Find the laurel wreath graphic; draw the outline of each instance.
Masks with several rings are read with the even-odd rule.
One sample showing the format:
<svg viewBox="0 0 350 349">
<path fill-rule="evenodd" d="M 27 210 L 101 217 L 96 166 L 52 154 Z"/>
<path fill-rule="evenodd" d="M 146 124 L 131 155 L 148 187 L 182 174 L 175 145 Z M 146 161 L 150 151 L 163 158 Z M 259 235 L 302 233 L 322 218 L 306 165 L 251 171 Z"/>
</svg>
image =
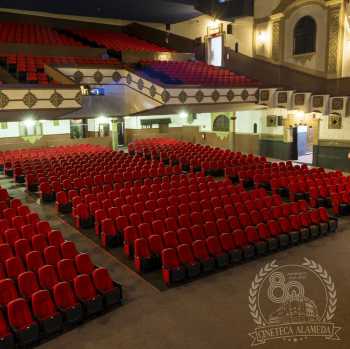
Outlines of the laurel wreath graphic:
<svg viewBox="0 0 350 349">
<path fill-rule="evenodd" d="M 324 318 L 324 321 L 328 321 L 332 320 L 335 315 L 336 309 L 337 299 L 337 295 L 334 283 L 331 277 L 325 269 L 319 264 L 312 260 L 310 260 L 306 258 L 304 258 L 305 262 L 301 265 L 303 265 L 309 268 L 319 275 L 327 289 L 329 301 L 328 302 L 326 314 Z"/>
<path fill-rule="evenodd" d="M 335 315 L 337 302 L 337 295 L 334 283 L 331 277 L 326 270 L 319 264 L 312 260 L 304 258 L 304 262 L 302 265 L 308 268 L 316 273 L 320 277 L 324 284 L 327 290 L 328 296 L 328 301 L 326 313 L 324 317 L 323 321 L 328 322 L 332 320 Z M 276 260 L 273 261 L 265 265 L 256 275 L 254 279 L 251 284 L 249 292 L 249 305 L 250 313 L 252 317 L 254 322 L 259 326 L 266 326 L 266 324 L 259 312 L 257 298 L 258 298 L 258 294 L 261 284 L 266 276 L 273 270 L 279 267 L 276 263 Z"/>
<path fill-rule="evenodd" d="M 273 260 L 273 261 L 267 264 L 262 268 L 260 270 L 252 282 L 249 292 L 249 305 L 250 313 L 255 323 L 259 326 L 265 326 L 266 324 L 259 312 L 257 301 L 258 292 L 261 284 L 265 277 L 273 270 L 279 267 L 276 263 L 276 260 Z"/>
</svg>

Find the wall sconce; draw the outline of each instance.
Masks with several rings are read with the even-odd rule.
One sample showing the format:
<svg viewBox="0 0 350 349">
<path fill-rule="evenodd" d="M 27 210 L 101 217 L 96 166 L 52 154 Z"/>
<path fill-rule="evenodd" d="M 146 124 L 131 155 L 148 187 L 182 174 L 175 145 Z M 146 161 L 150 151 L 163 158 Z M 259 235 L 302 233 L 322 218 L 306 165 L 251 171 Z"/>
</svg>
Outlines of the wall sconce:
<svg viewBox="0 0 350 349">
<path fill-rule="evenodd" d="M 304 118 L 305 116 L 305 112 L 303 111 L 297 111 L 295 115 L 297 119 L 298 118 L 300 120 Z"/>
<path fill-rule="evenodd" d="M 263 46 L 267 41 L 267 33 L 264 31 L 259 31 L 257 35 L 257 39 L 258 43 L 262 44 Z"/>
</svg>

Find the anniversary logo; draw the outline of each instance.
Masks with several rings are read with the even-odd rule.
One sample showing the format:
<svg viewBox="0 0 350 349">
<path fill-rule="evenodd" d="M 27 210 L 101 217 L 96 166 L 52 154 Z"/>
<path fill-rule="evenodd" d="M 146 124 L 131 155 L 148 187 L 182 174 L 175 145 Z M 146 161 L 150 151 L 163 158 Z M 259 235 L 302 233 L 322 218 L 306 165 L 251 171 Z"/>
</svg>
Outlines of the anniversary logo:
<svg viewBox="0 0 350 349">
<path fill-rule="evenodd" d="M 290 265 L 278 266 L 275 260 L 263 267 L 255 277 L 249 291 L 249 305 L 250 313 L 257 327 L 249 335 L 252 339 L 252 346 L 257 346 L 273 340 L 281 340 L 291 342 L 297 342 L 305 340 L 311 337 L 321 337 L 327 340 L 340 340 L 338 333 L 342 327 L 337 327 L 333 321 L 336 312 L 337 296 L 334 283 L 330 275 L 322 266 L 311 260 L 305 258 L 301 265 Z"/>
</svg>

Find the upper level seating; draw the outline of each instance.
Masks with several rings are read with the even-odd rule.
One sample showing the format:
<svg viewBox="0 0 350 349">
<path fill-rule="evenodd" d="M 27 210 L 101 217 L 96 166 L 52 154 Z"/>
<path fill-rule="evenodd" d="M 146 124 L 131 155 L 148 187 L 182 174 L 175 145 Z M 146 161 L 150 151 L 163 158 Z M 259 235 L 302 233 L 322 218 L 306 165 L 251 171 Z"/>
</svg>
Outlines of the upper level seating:
<svg viewBox="0 0 350 349">
<path fill-rule="evenodd" d="M 168 49 L 149 42 L 127 35 L 127 34 L 108 31 L 86 30 L 72 30 L 73 33 L 79 36 L 95 43 L 106 48 L 115 50 L 116 51 L 124 51 L 128 50 L 137 51 L 164 52 L 171 51 Z"/>
<path fill-rule="evenodd" d="M 3 66 L 21 82 L 36 83 L 45 84 L 49 83 L 49 78 L 44 69 L 45 65 L 112 65 L 118 64 L 118 60 L 114 58 L 105 59 L 98 57 L 61 56 L 37 56 L 17 54 L 0 54 L 0 61 L 2 66 Z"/>
<path fill-rule="evenodd" d="M 237 74 L 229 70 L 208 65 L 204 62 L 196 61 L 149 61 L 145 60 L 140 62 L 143 67 L 142 72 L 151 77 L 159 80 L 164 83 L 171 84 L 205 85 L 210 86 L 257 86 L 261 84 L 259 82 L 243 75 Z"/>
<path fill-rule="evenodd" d="M 52 229 L 47 221 L 41 221 L 38 215 L 33 212 L 18 199 L 11 199 L 6 190 L 0 187 L 0 308 L 8 314 L 5 318 L 0 310 L 0 320 L 1 326 L 0 339 L 1 347 L 10 349 L 15 347 L 15 343 L 20 347 L 28 347 L 44 338 L 50 338 L 54 334 L 59 333 L 68 326 L 78 325 L 92 314 L 98 314 L 111 306 L 121 302 L 121 286 L 113 282 L 106 269 L 97 267 L 92 263 L 88 254 L 78 252 L 73 242 L 64 240 L 60 231 Z"/>
<path fill-rule="evenodd" d="M 0 24 L 0 43 L 7 43 L 32 44 L 63 46 L 84 46 L 80 42 L 73 39 L 58 32 L 50 27 L 37 24 L 21 23 L 12 23 L 4 22 Z"/>
</svg>

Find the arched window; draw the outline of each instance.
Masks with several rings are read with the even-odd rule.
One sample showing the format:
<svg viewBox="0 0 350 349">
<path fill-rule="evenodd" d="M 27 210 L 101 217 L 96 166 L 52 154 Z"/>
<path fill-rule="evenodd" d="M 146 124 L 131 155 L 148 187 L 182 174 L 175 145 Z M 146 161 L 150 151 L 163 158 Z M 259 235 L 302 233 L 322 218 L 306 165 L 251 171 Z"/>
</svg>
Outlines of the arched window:
<svg viewBox="0 0 350 349">
<path fill-rule="evenodd" d="M 214 120 L 213 125 L 213 131 L 229 132 L 229 119 L 227 116 L 223 115 L 220 115 Z"/>
<path fill-rule="evenodd" d="M 305 16 L 300 19 L 295 26 L 294 31 L 294 55 L 301 54 L 312 53 L 316 51 L 316 33 L 317 29 L 315 20 L 310 16 Z"/>
</svg>

